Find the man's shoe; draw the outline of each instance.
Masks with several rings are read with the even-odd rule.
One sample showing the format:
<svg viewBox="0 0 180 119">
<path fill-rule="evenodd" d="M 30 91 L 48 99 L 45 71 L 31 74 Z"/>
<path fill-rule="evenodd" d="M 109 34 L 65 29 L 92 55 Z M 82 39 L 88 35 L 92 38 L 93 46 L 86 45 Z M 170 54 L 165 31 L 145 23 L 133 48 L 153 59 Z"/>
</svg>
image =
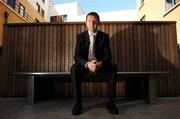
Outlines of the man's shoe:
<svg viewBox="0 0 180 119">
<path fill-rule="evenodd" d="M 80 115 L 82 112 L 82 104 L 80 103 L 75 103 L 75 104 L 72 110 L 72 114 L 75 115 Z"/>
<path fill-rule="evenodd" d="M 108 102 L 107 101 L 106 106 L 108 110 L 111 114 L 118 114 L 119 113 L 118 109 L 113 102 Z"/>
</svg>

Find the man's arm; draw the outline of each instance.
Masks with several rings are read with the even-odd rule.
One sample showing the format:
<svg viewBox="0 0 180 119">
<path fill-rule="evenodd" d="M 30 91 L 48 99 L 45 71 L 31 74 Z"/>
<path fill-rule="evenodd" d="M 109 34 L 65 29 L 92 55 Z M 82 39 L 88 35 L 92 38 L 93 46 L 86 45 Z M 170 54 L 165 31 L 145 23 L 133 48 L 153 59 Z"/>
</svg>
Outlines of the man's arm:
<svg viewBox="0 0 180 119">
<path fill-rule="evenodd" d="M 107 63 L 111 62 L 112 56 L 110 46 L 109 39 L 109 35 L 105 35 L 105 37 L 103 47 L 103 56 L 104 54 L 102 61 L 102 65 L 106 65 Z"/>
<path fill-rule="evenodd" d="M 82 65 L 83 66 L 85 66 L 88 61 L 84 58 L 83 53 L 84 48 L 83 50 L 82 46 L 83 45 L 81 41 L 82 39 L 80 38 L 83 38 L 79 35 L 77 35 L 76 38 L 76 42 L 75 53 L 74 58 L 75 62 L 76 62 Z"/>
</svg>

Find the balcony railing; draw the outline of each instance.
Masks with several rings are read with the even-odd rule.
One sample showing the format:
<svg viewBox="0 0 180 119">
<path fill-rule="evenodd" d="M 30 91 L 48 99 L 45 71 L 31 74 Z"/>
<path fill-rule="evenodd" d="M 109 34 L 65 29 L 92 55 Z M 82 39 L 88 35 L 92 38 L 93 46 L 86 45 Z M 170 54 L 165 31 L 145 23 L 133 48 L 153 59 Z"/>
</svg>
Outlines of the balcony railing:
<svg viewBox="0 0 180 119">
<path fill-rule="evenodd" d="M 35 21 L 30 15 L 25 12 L 25 7 L 21 5 L 19 1 L 16 0 L 16 2 L 10 1 L 12 2 L 8 2 L 7 0 L 2 0 L 2 1 L 12 8 L 13 9 L 15 9 L 13 10 L 24 18 L 29 22 L 35 22 Z M 20 4 L 17 4 L 18 3 Z"/>
</svg>

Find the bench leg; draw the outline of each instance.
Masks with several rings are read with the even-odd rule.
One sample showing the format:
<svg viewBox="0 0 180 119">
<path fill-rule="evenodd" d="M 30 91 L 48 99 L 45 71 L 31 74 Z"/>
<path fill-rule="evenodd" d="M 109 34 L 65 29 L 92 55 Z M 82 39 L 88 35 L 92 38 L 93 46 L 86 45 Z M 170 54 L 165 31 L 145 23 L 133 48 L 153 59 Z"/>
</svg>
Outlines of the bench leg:
<svg viewBox="0 0 180 119">
<path fill-rule="evenodd" d="M 33 75 L 31 76 L 26 77 L 28 78 L 28 83 L 27 86 L 28 84 L 27 89 L 27 104 L 32 104 L 30 105 L 34 104 L 34 76 Z"/>
<path fill-rule="evenodd" d="M 155 104 L 156 102 L 156 86 L 155 81 L 156 83 L 155 77 L 151 76 L 149 76 L 148 81 L 148 99 L 147 100 L 149 104 Z"/>
</svg>

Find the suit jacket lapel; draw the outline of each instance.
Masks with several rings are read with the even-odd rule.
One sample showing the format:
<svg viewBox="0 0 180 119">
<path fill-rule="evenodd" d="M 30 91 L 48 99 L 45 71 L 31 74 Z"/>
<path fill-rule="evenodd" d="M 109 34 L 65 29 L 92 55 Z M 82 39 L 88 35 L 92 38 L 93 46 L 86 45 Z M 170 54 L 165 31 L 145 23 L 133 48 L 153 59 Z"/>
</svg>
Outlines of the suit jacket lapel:
<svg viewBox="0 0 180 119">
<path fill-rule="evenodd" d="M 84 35 L 85 39 L 84 37 L 85 42 L 84 40 L 85 46 L 86 49 L 84 50 L 88 50 L 89 49 L 90 41 L 89 35 L 87 30 L 85 33 L 85 37 Z"/>
<path fill-rule="evenodd" d="M 101 41 L 99 40 L 101 40 L 100 36 L 100 32 L 97 32 L 95 42 L 95 49 L 99 48 L 100 46 Z"/>
</svg>

